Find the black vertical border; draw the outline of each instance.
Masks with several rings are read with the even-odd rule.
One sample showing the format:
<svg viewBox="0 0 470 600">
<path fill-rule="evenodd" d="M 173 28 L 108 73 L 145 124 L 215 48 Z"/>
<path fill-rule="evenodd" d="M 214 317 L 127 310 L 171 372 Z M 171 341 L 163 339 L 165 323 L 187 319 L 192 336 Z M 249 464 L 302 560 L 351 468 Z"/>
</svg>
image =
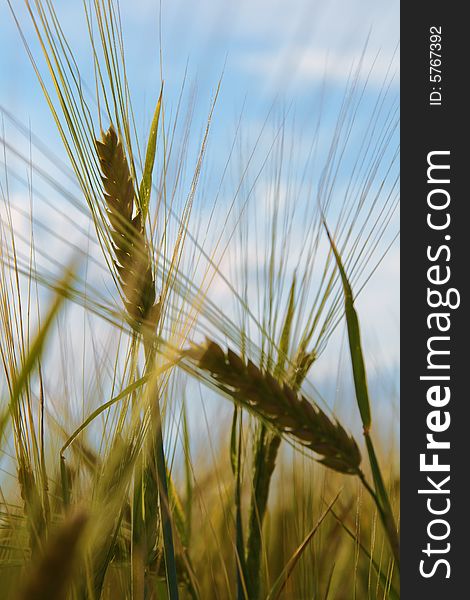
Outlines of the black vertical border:
<svg viewBox="0 0 470 600">
<path fill-rule="evenodd" d="M 467 140 L 470 136 L 469 109 L 469 61 L 470 25 L 464 14 L 465 3 L 457 2 L 401 2 L 401 327 L 401 595 L 403 599 L 449 600 L 470 598 L 468 579 L 470 575 L 470 409 L 470 396 L 466 376 L 470 371 L 470 327 L 467 301 L 470 275 L 470 167 Z M 460 289 L 461 305 L 457 310 L 450 310 L 452 322 L 450 331 L 451 399 L 448 408 L 451 414 L 451 428 L 441 436 L 452 444 L 446 455 L 451 465 L 450 493 L 451 507 L 447 516 L 451 529 L 448 540 L 433 543 L 437 549 L 449 542 L 451 546 L 448 554 L 434 555 L 449 560 L 451 570 L 449 579 L 445 578 L 446 569 L 440 566 L 433 577 L 426 579 L 419 574 L 420 560 L 428 558 L 422 551 L 429 540 L 426 529 L 432 517 L 427 511 L 426 496 L 418 494 L 418 489 L 426 487 L 426 474 L 419 471 L 419 455 L 426 450 L 426 415 L 432 408 L 426 403 L 426 391 L 428 384 L 419 380 L 426 367 L 426 342 L 430 334 L 425 320 L 430 310 L 426 303 L 428 262 L 426 256 L 427 246 L 443 243 L 444 232 L 434 232 L 426 226 L 428 186 L 426 176 L 428 151 L 449 149 L 450 153 L 451 224 L 449 228 L 451 256 L 451 286 Z M 437 86 L 442 88 L 442 106 L 429 106 L 429 94 L 434 83 L 429 82 L 429 38 L 431 26 L 442 27 L 442 81 Z M 442 479 L 442 474 L 436 473 L 436 481 Z M 427 569 L 432 563 L 432 559 L 427 559 Z"/>
</svg>

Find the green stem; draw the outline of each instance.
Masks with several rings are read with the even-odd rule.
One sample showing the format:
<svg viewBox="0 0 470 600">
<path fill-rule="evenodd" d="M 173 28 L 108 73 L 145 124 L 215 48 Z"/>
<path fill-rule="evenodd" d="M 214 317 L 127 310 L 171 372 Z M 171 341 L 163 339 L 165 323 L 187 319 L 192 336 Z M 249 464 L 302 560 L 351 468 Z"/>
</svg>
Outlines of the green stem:
<svg viewBox="0 0 470 600">
<path fill-rule="evenodd" d="M 238 413 L 238 409 L 235 409 L 234 415 L 232 435 L 235 435 L 237 439 L 236 444 L 236 458 L 234 464 L 236 480 L 235 487 L 236 526 L 236 545 L 238 562 L 237 567 L 237 600 L 244 600 L 248 599 L 247 592 L 245 553 L 242 516 L 241 485 L 241 461 L 242 439 L 242 420 Z M 236 430 L 238 425 L 238 433 Z"/>
<path fill-rule="evenodd" d="M 158 482 L 159 486 L 160 506 L 164 546 L 165 564 L 169 596 L 170 600 L 178 600 L 179 595 L 178 590 L 176 566 L 169 500 L 166 465 L 164 451 L 161 416 L 159 400 L 158 397 L 155 403 L 155 423 L 156 427 L 155 438 L 155 454 Z"/>
<path fill-rule="evenodd" d="M 255 464 L 254 486 L 250 510 L 249 531 L 247 550 L 246 566 L 248 591 L 250 600 L 258 600 L 260 593 L 260 582 L 262 539 L 262 529 L 266 511 L 271 479 L 274 470 L 281 439 L 280 435 L 269 433 L 263 423 L 260 430 L 254 460 Z"/>
<path fill-rule="evenodd" d="M 400 547 L 396 524 L 389 498 L 383 479 L 372 440 L 369 432 L 365 430 L 364 434 L 372 473 L 374 482 L 375 491 L 381 506 L 381 517 L 398 569 L 400 566 Z"/>
<path fill-rule="evenodd" d="M 166 462 L 165 458 L 159 394 L 157 392 L 155 400 L 152 406 L 152 421 L 154 429 L 154 436 L 153 455 L 155 459 L 156 472 L 157 476 L 160 509 L 160 513 L 162 524 L 163 540 L 165 563 L 169 600 L 178 600 L 179 596 L 174 545 L 172 528 L 172 524 L 169 501 Z M 151 343 L 144 342 L 147 366 L 147 368 L 154 366 L 155 349 Z"/>
<path fill-rule="evenodd" d="M 372 498 L 378 510 L 380 518 L 387 536 L 397 568 L 399 569 L 400 565 L 400 556 L 399 541 L 396 527 L 393 515 L 390 509 L 388 512 L 383 505 L 382 501 L 378 494 L 374 490 L 367 481 L 362 471 L 359 471 L 358 475 L 364 487 Z"/>
</svg>

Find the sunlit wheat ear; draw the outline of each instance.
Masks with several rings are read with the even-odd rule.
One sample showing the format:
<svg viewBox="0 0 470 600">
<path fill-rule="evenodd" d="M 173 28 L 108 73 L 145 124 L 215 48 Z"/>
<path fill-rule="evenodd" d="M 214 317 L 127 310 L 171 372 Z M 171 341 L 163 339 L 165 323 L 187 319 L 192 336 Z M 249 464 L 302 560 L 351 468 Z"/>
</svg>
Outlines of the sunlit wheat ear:
<svg viewBox="0 0 470 600">
<path fill-rule="evenodd" d="M 86 523 L 87 518 L 83 512 L 79 512 L 65 520 L 56 534 L 51 537 L 44 549 L 43 555 L 37 559 L 20 592 L 17 596 L 17 600 L 62 600 L 67 597 L 67 590 L 70 583 L 77 545 Z"/>
<path fill-rule="evenodd" d="M 338 472 L 358 475 L 360 471 L 361 454 L 355 441 L 338 422 L 330 419 L 325 413 L 288 385 L 279 383 L 272 375 L 263 371 L 252 362 L 246 363 L 230 349 L 225 353 L 219 345 L 212 341 L 207 341 L 204 345 L 192 347 L 185 351 L 185 356 L 201 370 L 209 373 L 219 388 L 234 399 L 238 403 L 246 407 L 269 423 L 280 432 L 288 435 L 322 457 L 319 462 Z"/>
<path fill-rule="evenodd" d="M 154 325 L 159 319 L 160 304 L 156 301 L 155 283 L 151 266 L 150 252 L 145 235 L 145 230 L 126 156 L 123 147 L 112 124 L 106 133 L 102 133 L 102 139 L 95 142 L 100 163 L 106 206 L 110 227 L 110 233 L 114 255 L 114 261 L 127 312 L 137 327 L 143 324 Z"/>
</svg>

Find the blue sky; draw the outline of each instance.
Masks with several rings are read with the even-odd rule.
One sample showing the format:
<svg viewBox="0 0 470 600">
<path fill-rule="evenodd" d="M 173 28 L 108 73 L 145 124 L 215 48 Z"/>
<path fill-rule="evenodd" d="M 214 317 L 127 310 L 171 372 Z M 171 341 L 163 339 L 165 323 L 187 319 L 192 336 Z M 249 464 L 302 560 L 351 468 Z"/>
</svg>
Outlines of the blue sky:
<svg viewBox="0 0 470 600">
<path fill-rule="evenodd" d="M 166 101 L 169 107 L 175 106 L 186 68 L 189 82 L 188 90 L 194 90 L 193 130 L 202 130 L 219 77 L 224 73 L 221 94 L 216 107 L 207 167 L 209 173 L 221 169 L 241 110 L 248 145 L 253 142 L 273 104 L 275 116 L 288 110 L 298 145 L 309 146 L 309 133 L 315 125 L 315 110 L 322 98 L 322 127 L 330 132 L 335 122 L 351 69 L 364 54 L 361 78 L 369 80 L 357 117 L 359 133 L 362 123 L 367 124 L 385 77 L 392 81 L 386 100 L 392 102 L 399 92 L 397 45 L 399 40 L 399 2 L 378 0 L 238 0 L 162 1 L 161 5 L 155 0 L 121 0 L 121 11 L 126 47 L 127 66 L 137 123 L 143 134 L 148 126 L 160 86 L 159 44 L 161 14 L 162 45 Z M 5 0 L 0 0 L 0 104 L 28 126 L 55 152 L 64 156 L 48 110 Z M 365 336 L 371 374 L 396 372 L 399 355 L 399 248 L 395 243 L 358 300 L 359 315 L 364 315 Z M 86 50 L 82 4 L 79 0 L 53 0 L 74 52 L 79 56 Z M 11 0 L 35 53 L 38 49 L 21 0 Z M 324 366 L 325 378 L 334 375 Z M 396 232 L 398 220 L 396 216 L 392 229 Z M 339 181 L 340 188 L 348 182 Z M 352 165 L 352 155 L 346 158 Z"/>
<path fill-rule="evenodd" d="M 368 39 L 366 64 L 370 64 L 379 53 L 371 78 L 373 83 L 380 84 L 398 43 L 399 3 L 380 0 L 252 0 L 230 1 L 201 0 L 197 2 L 182 0 L 167 2 L 163 1 L 161 7 L 161 26 L 165 76 L 168 92 L 178 91 L 187 63 L 190 80 L 196 81 L 202 96 L 214 88 L 225 64 L 224 101 L 220 106 L 236 115 L 245 96 L 253 116 L 263 118 L 263 111 L 278 94 L 295 101 L 297 108 L 310 99 L 314 88 L 326 81 L 329 86 L 343 86 L 352 64 L 361 54 Z M 159 62 L 160 10 L 158 0 L 125 0 L 120 2 L 124 27 L 128 68 L 136 110 L 145 114 L 154 102 L 159 89 Z M 47 111 L 5 0 L 0 3 L 0 69 L 1 75 L 0 98 L 2 105 L 14 107 L 16 114 L 23 120 L 31 119 L 38 128 L 43 118 L 48 124 Z M 72 47 L 77 53 L 86 48 L 82 2 L 78 0 L 53 0 Z M 37 47 L 21 0 L 12 2 L 34 51 Z"/>
</svg>

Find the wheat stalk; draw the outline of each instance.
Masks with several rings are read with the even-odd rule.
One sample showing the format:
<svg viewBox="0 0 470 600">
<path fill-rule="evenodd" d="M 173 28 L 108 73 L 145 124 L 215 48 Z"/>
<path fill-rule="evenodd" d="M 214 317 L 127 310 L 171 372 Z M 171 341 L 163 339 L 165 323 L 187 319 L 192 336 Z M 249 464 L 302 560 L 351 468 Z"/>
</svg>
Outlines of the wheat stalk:
<svg viewBox="0 0 470 600">
<path fill-rule="evenodd" d="M 144 333 L 144 345 L 149 369 L 153 363 L 153 339 L 145 335 L 155 330 L 161 315 L 161 301 L 157 301 L 149 247 L 146 238 L 144 220 L 123 146 L 112 124 L 106 133 L 102 133 L 102 139 L 95 141 L 101 169 L 105 203 L 110 226 L 110 234 L 114 256 L 114 263 L 125 306 L 134 329 Z M 158 397 L 152 408 L 152 418 L 153 428 L 151 456 L 153 462 L 147 466 L 147 475 L 152 476 L 154 467 L 158 475 L 158 486 L 169 592 L 171 600 L 178 600 L 177 578 L 171 519 L 168 498 L 166 461 L 164 453 L 161 416 Z M 137 525 L 134 532 L 136 545 L 140 542 L 141 533 Z M 156 537 L 156 527 L 150 527 L 152 539 Z M 137 484 L 134 493 L 137 498 L 139 486 Z"/>
<path fill-rule="evenodd" d="M 269 373 L 262 370 L 250 360 L 246 363 L 235 353 L 229 349 L 225 353 L 217 343 L 208 340 L 204 345 L 195 345 L 185 351 L 184 355 L 201 370 L 209 373 L 219 389 L 231 396 L 236 402 L 244 406 L 269 423 L 281 433 L 288 435 L 322 457 L 319 462 L 336 471 L 347 474 L 360 475 L 361 454 L 357 444 L 353 437 L 348 434 L 338 421 L 330 419 L 319 407 L 314 405 L 288 385 L 279 382 Z"/>
<path fill-rule="evenodd" d="M 107 215 L 109 220 L 114 262 L 126 309 L 134 324 L 139 326 L 144 322 L 150 326 L 157 324 L 161 305 L 156 301 L 155 281 L 153 275 L 149 249 L 145 235 L 145 227 L 139 207 L 127 159 L 121 142 L 112 124 L 96 143 L 102 176 Z"/>
</svg>

